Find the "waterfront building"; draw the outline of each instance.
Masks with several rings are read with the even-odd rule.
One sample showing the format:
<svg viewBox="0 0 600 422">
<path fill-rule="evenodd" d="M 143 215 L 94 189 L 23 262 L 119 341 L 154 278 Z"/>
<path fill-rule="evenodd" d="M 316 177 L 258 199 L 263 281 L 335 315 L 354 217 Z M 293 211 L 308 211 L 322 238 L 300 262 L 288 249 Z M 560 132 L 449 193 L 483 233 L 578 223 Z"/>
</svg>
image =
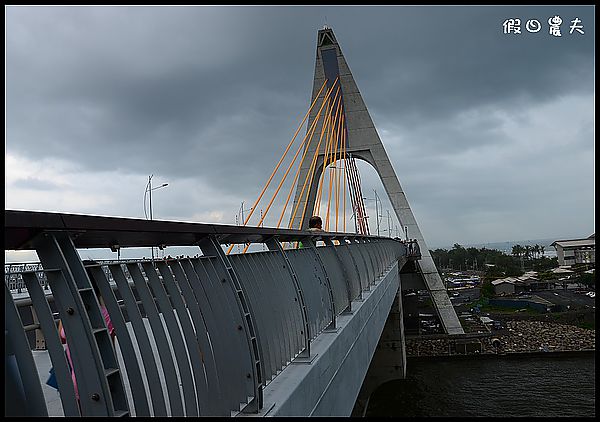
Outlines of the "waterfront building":
<svg viewBox="0 0 600 422">
<path fill-rule="evenodd" d="M 577 264 L 595 264 L 595 233 L 584 239 L 560 240 L 555 241 L 551 244 L 556 250 L 558 261 L 560 266 L 571 266 Z"/>
</svg>

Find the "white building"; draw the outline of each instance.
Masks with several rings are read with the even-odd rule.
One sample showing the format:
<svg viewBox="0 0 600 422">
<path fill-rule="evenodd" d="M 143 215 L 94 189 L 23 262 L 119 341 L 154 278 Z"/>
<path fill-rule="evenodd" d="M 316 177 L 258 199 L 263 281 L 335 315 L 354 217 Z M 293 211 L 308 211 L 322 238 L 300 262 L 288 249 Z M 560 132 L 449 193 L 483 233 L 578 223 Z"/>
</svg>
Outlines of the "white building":
<svg viewBox="0 0 600 422">
<path fill-rule="evenodd" d="M 585 239 L 562 240 L 558 240 L 550 244 L 556 249 L 558 261 L 560 266 L 569 266 L 577 264 L 595 264 L 595 234 L 593 234 Z"/>
</svg>

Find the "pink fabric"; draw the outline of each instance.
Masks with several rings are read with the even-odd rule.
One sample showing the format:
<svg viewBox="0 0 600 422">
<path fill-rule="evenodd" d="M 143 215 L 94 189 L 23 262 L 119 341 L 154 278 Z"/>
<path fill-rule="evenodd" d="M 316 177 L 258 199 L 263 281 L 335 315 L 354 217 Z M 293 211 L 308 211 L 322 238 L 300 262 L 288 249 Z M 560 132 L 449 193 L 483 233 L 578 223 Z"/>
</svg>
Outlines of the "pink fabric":
<svg viewBox="0 0 600 422">
<path fill-rule="evenodd" d="M 74 387 L 76 399 L 79 400 L 79 396 L 75 374 L 74 369 L 73 363 L 69 347 L 66 341 L 66 336 L 64 331 L 64 327 L 61 327 L 60 338 L 62 343 L 66 344 L 65 351 L 67 356 L 71 371 L 72 380 Z M 113 325 L 107 310 L 105 306 L 101 305 L 101 312 L 103 316 L 107 326 L 110 335 L 112 339 L 115 334 Z"/>
</svg>

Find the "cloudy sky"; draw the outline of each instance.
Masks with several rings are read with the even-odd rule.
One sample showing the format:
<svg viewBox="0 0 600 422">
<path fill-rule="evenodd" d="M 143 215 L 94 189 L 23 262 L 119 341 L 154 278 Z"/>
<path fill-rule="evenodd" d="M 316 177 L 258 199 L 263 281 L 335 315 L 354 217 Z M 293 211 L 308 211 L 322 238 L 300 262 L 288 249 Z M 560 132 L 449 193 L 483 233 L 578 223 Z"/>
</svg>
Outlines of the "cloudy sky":
<svg viewBox="0 0 600 422">
<path fill-rule="evenodd" d="M 234 224 L 242 202 L 251 207 L 309 107 L 318 29 L 327 23 L 334 31 L 427 242 L 430 247 L 524 239 L 586 237 L 595 231 L 594 208 L 594 48 L 595 26 L 593 6 L 561 6 L 299 7 L 249 6 L 207 7 L 6 7 L 6 57 L 5 208 L 144 218 L 144 194 L 149 174 L 153 174 L 153 185 L 170 184 L 152 194 L 154 219 Z M 373 168 L 359 164 L 365 197 L 386 196 Z M 504 34 L 503 21 L 519 17 L 521 34 Z M 548 18 L 561 16 L 560 37 L 549 34 Z M 535 18 L 542 24 L 539 32 L 528 32 L 526 22 Z M 387 228 L 388 201 L 384 199 L 382 229 Z M 570 28 L 577 17 L 583 33 Z M 365 202 L 374 216 L 374 200 Z"/>
</svg>

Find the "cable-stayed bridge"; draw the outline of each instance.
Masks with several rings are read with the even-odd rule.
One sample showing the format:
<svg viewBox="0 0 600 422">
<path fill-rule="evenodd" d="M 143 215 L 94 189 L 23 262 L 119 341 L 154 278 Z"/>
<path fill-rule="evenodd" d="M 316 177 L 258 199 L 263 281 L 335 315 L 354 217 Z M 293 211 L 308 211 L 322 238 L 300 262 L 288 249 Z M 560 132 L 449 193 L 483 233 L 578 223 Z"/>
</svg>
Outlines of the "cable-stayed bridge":
<svg viewBox="0 0 600 422">
<path fill-rule="evenodd" d="M 233 226 L 25 211 L 5 211 L 5 250 L 35 250 L 40 260 L 38 268 L 22 268 L 17 275 L 5 276 L 5 366 L 6 414 L 87 416 L 242 415 L 350 415 L 359 397 L 366 397 L 380 382 L 406 375 L 406 362 L 402 316 L 402 289 L 427 288 L 446 334 L 460 336 L 463 332 L 415 218 L 332 30 L 326 27 L 318 32 L 316 65 L 311 106 L 242 226 Z M 364 160 L 376 169 L 396 214 L 411 241 L 370 235 L 356 159 Z M 88 248 L 172 247 L 197 246 L 198 256 L 164 260 L 138 260 L 84 264 L 77 250 Z M 249 221 L 305 122 L 306 134 L 258 223 L 252 228 Z M 295 174 L 276 228 L 261 227 L 288 174 Z M 325 231 L 307 231 L 309 217 L 315 214 L 323 216 Z M 346 205 L 350 206 L 357 226 L 354 234 L 346 230 Z M 65 330 L 70 357 L 66 357 L 56 326 L 59 319 Z M 16 277 L 28 292 L 27 297 L 18 297 L 9 287 Z M 51 366 L 54 370 L 59 393 L 44 384 Z M 396 345 L 382 360 L 373 358 L 386 342 Z M 265 244 L 267 252 L 247 252 L 252 244 Z M 102 311 L 106 310 L 116 335 L 113 340 Z M 234 245 L 243 245 L 243 253 L 232 253 Z M 279 228 L 287 212 L 288 228 Z M 368 370 L 375 375 L 364 381 Z"/>
</svg>

